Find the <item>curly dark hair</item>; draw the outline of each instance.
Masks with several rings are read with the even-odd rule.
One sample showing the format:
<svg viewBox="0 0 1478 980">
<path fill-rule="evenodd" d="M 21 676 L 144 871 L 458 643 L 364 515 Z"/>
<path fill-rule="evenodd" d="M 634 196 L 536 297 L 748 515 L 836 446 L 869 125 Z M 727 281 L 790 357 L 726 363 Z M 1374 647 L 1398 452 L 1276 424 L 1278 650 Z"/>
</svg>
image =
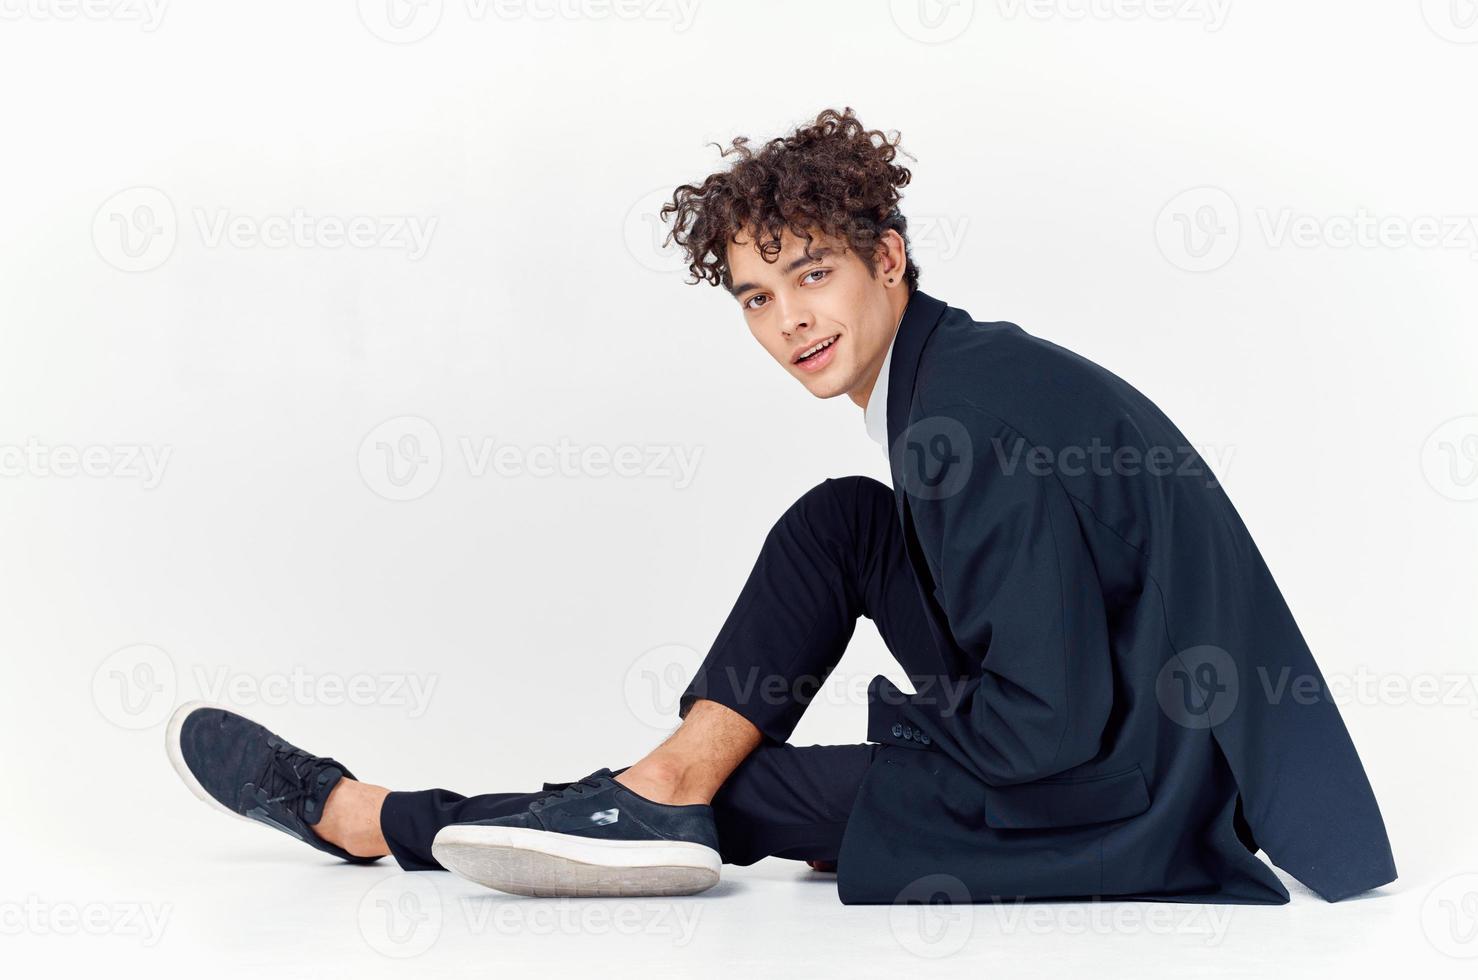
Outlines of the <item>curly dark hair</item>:
<svg viewBox="0 0 1478 980">
<path fill-rule="evenodd" d="M 756 244 L 765 262 L 778 261 L 781 232 L 786 229 L 805 240 L 809 256 L 814 230 L 844 239 L 874 276 L 878 244 L 885 231 L 894 230 L 904 239 L 906 262 L 904 278 L 910 293 L 917 289 L 919 270 L 908 249 L 907 220 L 899 209 L 900 190 L 910 182 L 910 170 L 892 163 L 898 152 L 915 159 L 897 146 L 901 135 L 895 130 L 891 139 L 880 130 L 867 131 L 849 106 L 841 112 L 828 108 L 788 136 L 772 138 L 756 152 L 749 147 L 749 137 L 734 137 L 728 149 L 719 146 L 721 157 L 738 156 L 730 168 L 707 176 L 700 185 L 683 184 L 660 210 L 661 220 L 677 215 L 664 244 L 674 241 L 685 251 L 692 285 L 702 281 L 733 288 L 726 250 L 742 230 Z"/>
</svg>

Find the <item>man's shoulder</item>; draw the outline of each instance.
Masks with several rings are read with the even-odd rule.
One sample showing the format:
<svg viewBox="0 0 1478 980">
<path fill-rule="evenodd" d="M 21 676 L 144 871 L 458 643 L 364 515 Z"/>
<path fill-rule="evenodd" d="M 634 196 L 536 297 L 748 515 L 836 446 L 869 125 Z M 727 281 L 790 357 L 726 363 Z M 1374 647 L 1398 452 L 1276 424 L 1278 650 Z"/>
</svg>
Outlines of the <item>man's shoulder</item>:
<svg viewBox="0 0 1478 980">
<path fill-rule="evenodd" d="M 951 406 L 969 407 L 979 417 L 992 418 L 1037 444 L 1048 445 L 1076 439 L 1118 419 L 1160 415 L 1148 398 L 1119 376 L 1081 354 L 1032 333 L 1012 321 L 976 321 L 965 311 L 951 307 L 945 312 L 921 354 L 915 386 L 915 411 L 924 415 L 947 412 Z"/>
</svg>

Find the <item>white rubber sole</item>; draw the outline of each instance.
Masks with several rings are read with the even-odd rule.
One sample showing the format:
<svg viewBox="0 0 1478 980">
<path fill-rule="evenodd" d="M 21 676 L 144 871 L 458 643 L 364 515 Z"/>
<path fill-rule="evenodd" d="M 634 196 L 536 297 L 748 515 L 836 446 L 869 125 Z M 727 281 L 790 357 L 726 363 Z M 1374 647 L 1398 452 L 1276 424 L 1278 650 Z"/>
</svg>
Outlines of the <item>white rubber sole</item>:
<svg viewBox="0 0 1478 980">
<path fill-rule="evenodd" d="M 512 894 L 539 897 L 621 897 L 693 895 L 714 886 L 720 878 L 721 858 L 716 850 L 694 842 L 603 840 L 525 828 L 468 824 L 446 826 L 435 837 L 431 851 L 437 862 L 458 876 L 484 886 Z"/>
<path fill-rule="evenodd" d="M 223 814 L 260 826 L 258 822 L 238 813 L 222 804 L 207 792 L 190 770 L 184 759 L 180 744 L 180 737 L 185 720 L 193 711 L 204 708 L 220 708 L 221 706 L 198 700 L 181 704 L 171 716 L 166 731 L 166 749 L 168 757 L 174 769 L 185 784 L 196 797 Z"/>
</svg>

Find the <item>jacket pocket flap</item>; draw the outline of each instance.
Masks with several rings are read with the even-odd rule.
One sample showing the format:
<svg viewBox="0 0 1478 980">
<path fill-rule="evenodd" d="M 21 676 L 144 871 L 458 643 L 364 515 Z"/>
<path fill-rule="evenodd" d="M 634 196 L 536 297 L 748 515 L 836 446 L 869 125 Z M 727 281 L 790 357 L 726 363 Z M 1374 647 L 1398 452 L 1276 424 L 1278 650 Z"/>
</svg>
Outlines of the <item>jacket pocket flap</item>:
<svg viewBox="0 0 1478 980">
<path fill-rule="evenodd" d="M 1137 765 L 1129 769 L 1109 774 L 1068 779 L 1051 779 L 1016 785 L 985 788 L 984 820 L 987 826 L 999 829 L 1024 829 L 1074 826 L 1118 820 L 1137 815 L 1148 809 L 1150 801 L 1145 780 Z"/>
</svg>

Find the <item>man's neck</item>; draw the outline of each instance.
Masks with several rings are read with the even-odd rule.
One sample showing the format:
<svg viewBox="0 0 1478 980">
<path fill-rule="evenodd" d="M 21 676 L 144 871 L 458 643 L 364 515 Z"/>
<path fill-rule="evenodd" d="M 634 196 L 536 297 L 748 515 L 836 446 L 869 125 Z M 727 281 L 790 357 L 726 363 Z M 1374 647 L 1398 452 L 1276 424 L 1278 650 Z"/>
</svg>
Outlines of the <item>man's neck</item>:
<svg viewBox="0 0 1478 980">
<path fill-rule="evenodd" d="M 865 411 L 878 380 L 883 362 L 901 324 L 902 318 L 907 307 L 909 296 L 906 286 L 901 292 L 902 296 L 900 300 L 890 303 L 895 326 L 888 338 L 888 343 L 884 345 L 877 355 L 875 362 L 870 368 L 869 374 L 864 383 L 857 386 L 849 392 L 849 397 Z"/>
</svg>

